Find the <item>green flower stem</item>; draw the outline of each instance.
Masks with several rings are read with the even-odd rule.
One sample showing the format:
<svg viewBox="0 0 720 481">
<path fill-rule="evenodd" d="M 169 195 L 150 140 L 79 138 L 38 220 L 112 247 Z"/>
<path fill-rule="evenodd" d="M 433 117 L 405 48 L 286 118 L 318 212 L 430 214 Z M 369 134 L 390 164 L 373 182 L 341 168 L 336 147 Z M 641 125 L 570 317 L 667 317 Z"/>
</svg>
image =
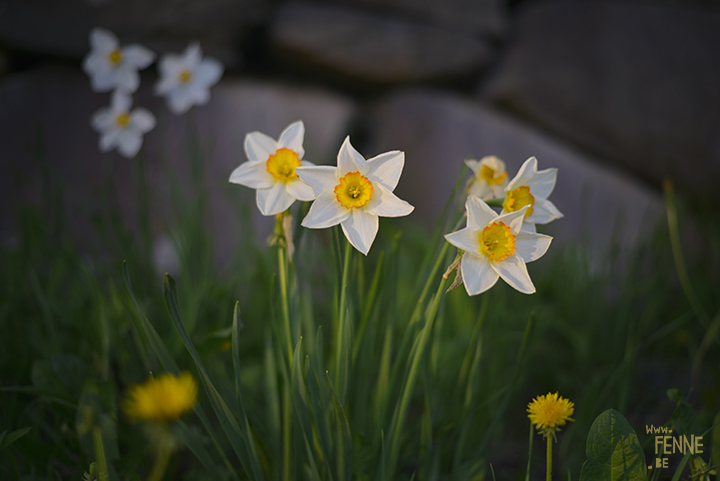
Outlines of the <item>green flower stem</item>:
<svg viewBox="0 0 720 481">
<path fill-rule="evenodd" d="M 288 377 L 283 395 L 283 481 L 289 481 L 292 479 L 291 474 L 292 455 L 291 451 L 292 445 L 291 417 L 292 413 L 292 405 L 290 381 Z"/>
<path fill-rule="evenodd" d="M 423 354 L 433 327 L 434 320 L 438 309 L 440 300 L 445 288 L 446 278 L 443 277 L 433 298 L 431 306 L 427 315 L 426 323 L 421 332 L 419 340 L 414 351 L 407 379 L 403 388 L 400 402 L 396 409 L 393 421 L 391 446 L 390 449 L 390 461 L 387 478 L 392 480 L 396 464 L 399 451 L 399 446 L 401 434 L 416 379 Z M 444 257 L 445 250 L 448 244 L 446 242 L 440 257 Z"/>
<path fill-rule="evenodd" d="M 546 470 L 546 481 L 551 481 L 552 477 L 551 475 L 552 471 L 552 447 L 553 435 L 546 435 L 547 443 L 547 453 L 546 457 L 547 457 L 546 461 L 547 465 Z"/>
<path fill-rule="evenodd" d="M 334 382 L 338 387 L 341 399 L 344 398 L 344 390 L 345 382 L 342 370 L 343 366 L 342 359 L 345 349 L 344 343 L 345 339 L 345 327 L 347 319 L 346 311 L 347 299 L 347 288 L 350 265 L 350 258 L 352 246 L 349 242 L 346 242 L 340 290 L 340 298 L 336 336 L 335 348 Z"/>
<path fill-rule="evenodd" d="M 107 468 L 107 464 L 102 436 L 102 429 L 96 425 L 92 427 L 93 443 L 99 474 L 99 481 L 105 481 L 109 480 L 109 476 Z"/>
<path fill-rule="evenodd" d="M 292 332 L 291 328 L 288 298 L 287 277 L 287 264 L 286 249 L 279 247 L 278 252 L 279 280 L 281 295 L 281 307 L 283 319 L 283 326 L 285 333 L 285 337 L 288 360 L 288 366 L 291 366 L 293 357 L 292 352 Z"/>
<path fill-rule="evenodd" d="M 158 444 L 155 462 L 151 472 L 147 479 L 149 481 L 161 481 L 164 476 L 172 451 L 173 443 L 162 438 Z"/>
</svg>

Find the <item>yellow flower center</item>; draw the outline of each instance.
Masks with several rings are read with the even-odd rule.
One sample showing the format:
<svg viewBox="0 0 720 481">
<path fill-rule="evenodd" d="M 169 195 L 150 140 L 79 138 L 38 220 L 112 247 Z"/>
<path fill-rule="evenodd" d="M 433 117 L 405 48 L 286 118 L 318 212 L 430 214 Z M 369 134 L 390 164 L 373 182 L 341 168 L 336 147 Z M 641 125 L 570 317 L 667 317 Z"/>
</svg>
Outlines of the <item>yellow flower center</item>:
<svg viewBox="0 0 720 481">
<path fill-rule="evenodd" d="M 533 212 L 533 208 L 535 201 L 534 197 L 530 192 L 530 188 L 527 186 L 521 186 L 507 193 L 507 197 L 503 203 L 503 209 L 508 212 L 518 211 L 527 205 L 529 206 L 524 215 L 524 217 L 530 216 Z"/>
<path fill-rule="evenodd" d="M 131 118 L 130 119 L 130 114 L 127 112 L 123 112 L 116 118 L 116 122 L 120 128 L 126 128 L 129 126 Z"/>
<path fill-rule="evenodd" d="M 159 376 L 148 379 L 145 383 L 132 386 L 129 390 L 128 395 L 123 405 L 124 410 L 128 416 L 137 420 L 145 420 L 157 422 L 168 422 L 176 419 L 192 408 L 196 401 L 198 392 L 198 384 L 189 372 L 185 371 L 178 377 L 170 373 L 165 373 Z"/>
<path fill-rule="evenodd" d="M 487 165 L 482 165 L 479 173 L 479 177 L 486 182 L 491 185 L 495 185 L 500 184 L 506 179 L 508 173 L 503 172 L 498 175 L 495 170 Z"/>
<path fill-rule="evenodd" d="M 480 234 L 481 251 L 487 255 L 493 261 L 502 261 L 506 259 L 508 255 L 513 255 L 516 249 L 515 242 L 517 236 L 513 235 L 509 227 L 500 221 L 486 226 Z"/>
<path fill-rule="evenodd" d="M 348 208 L 358 208 L 362 207 L 369 201 L 373 194 L 374 190 L 371 182 L 364 176 L 358 172 L 351 172 L 342 177 L 339 184 L 334 189 L 335 194 L 338 201 L 342 206 Z"/>
<path fill-rule="evenodd" d="M 266 169 L 276 180 L 287 182 L 298 177 L 295 172 L 295 168 L 300 166 L 301 162 L 297 154 L 292 150 L 285 148 L 279 148 L 275 153 L 270 156 L 266 162 Z"/>
<path fill-rule="evenodd" d="M 108 59 L 111 65 L 115 66 L 119 65 L 122 61 L 123 57 L 123 53 L 121 49 L 115 49 L 109 54 Z"/>
<path fill-rule="evenodd" d="M 569 421 L 574 421 L 571 417 L 574 412 L 574 404 L 567 399 L 560 397 L 557 392 L 553 394 L 549 393 L 547 395 L 539 396 L 530 403 L 527 410 L 528 416 L 537 429 L 542 431 L 551 432 L 555 430 L 560 426 L 564 426 Z"/>
<path fill-rule="evenodd" d="M 193 75 L 192 71 L 188 70 L 184 70 L 179 74 L 179 79 L 180 83 L 185 84 L 191 81 L 193 76 Z"/>
</svg>

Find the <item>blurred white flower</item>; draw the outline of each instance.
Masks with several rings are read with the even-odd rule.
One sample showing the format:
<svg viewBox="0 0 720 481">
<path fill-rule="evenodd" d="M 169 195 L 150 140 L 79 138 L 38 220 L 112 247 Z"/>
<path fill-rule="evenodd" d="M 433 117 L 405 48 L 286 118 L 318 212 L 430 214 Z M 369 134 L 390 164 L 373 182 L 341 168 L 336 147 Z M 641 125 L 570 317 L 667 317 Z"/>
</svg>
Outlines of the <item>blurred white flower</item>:
<svg viewBox="0 0 720 481">
<path fill-rule="evenodd" d="M 117 37 L 111 32 L 102 28 L 94 28 L 90 34 L 91 52 L 83 59 L 82 69 L 90 76 L 92 90 L 102 92 L 117 89 L 125 93 L 132 93 L 136 91 L 140 82 L 138 71 L 147 67 L 155 60 L 155 53 L 140 45 L 134 44 L 121 48 Z"/>
<path fill-rule="evenodd" d="M 529 207 L 524 207 L 517 211 L 498 216 L 485 202 L 474 196 L 468 196 L 465 204 L 467 212 L 467 225 L 464 229 L 445 235 L 446 240 L 452 245 L 464 251 L 461 261 L 461 275 L 468 295 L 479 294 L 491 288 L 500 277 L 518 291 L 528 294 L 534 293 L 535 289 L 527 270 L 526 263 L 537 259 L 544 255 L 552 241 L 552 237 L 521 230 L 524 215 Z"/>
<path fill-rule="evenodd" d="M 404 153 L 399 151 L 386 152 L 366 161 L 362 155 L 354 149 L 347 136 L 337 156 L 337 167 L 328 166 L 302 167 L 297 168 L 296 172 L 313 190 L 317 198 L 302 222 L 303 226 L 316 229 L 329 227 L 340 224 L 345 235 L 351 245 L 367 256 L 378 230 L 378 217 L 396 217 L 408 215 L 414 210 L 413 206 L 393 194 L 404 165 Z"/>
<path fill-rule="evenodd" d="M 250 132 L 245 136 L 244 148 L 248 161 L 242 164 L 233 171 L 230 177 L 230 182 L 256 189 L 256 202 L 261 213 L 266 216 L 278 214 L 289 208 L 295 200 L 309 201 L 315 198 L 312 189 L 301 180 L 296 173 L 296 168 L 300 166 L 313 166 L 310 162 L 301 160 L 304 154 L 303 142 L 304 136 L 304 125 L 302 121 L 296 121 L 285 128 L 277 141 L 260 132 Z"/>
<path fill-rule="evenodd" d="M 466 185 L 466 191 L 468 195 L 474 195 L 482 199 L 495 198 L 502 197 L 504 188 L 508 184 L 505 163 L 495 156 L 485 156 L 480 161 L 473 159 L 465 160 L 466 165 L 472 169 L 473 175 Z"/>
<path fill-rule="evenodd" d="M 160 59 L 158 66 L 160 77 L 155 86 L 155 94 L 165 96 L 170 110 L 177 115 L 183 114 L 194 105 L 204 105 L 209 101 L 210 97 L 209 89 L 218 82 L 224 72 L 224 67 L 218 60 L 211 58 L 202 59 L 202 51 L 198 42 L 192 42 L 182 55 L 172 54 L 166 54 Z"/>
<path fill-rule="evenodd" d="M 155 127 L 156 121 L 152 113 L 143 108 L 137 108 L 131 111 L 132 101 L 131 97 L 117 91 L 113 93 L 110 107 L 98 110 L 91 118 L 91 126 L 101 134 L 99 140 L 99 147 L 102 152 L 106 152 L 116 147 L 124 157 L 131 158 L 135 156 L 143 144 L 143 135 Z"/>
<path fill-rule="evenodd" d="M 535 232 L 535 224 L 545 224 L 564 216 L 553 203 L 547 199 L 554 188 L 557 176 L 557 169 L 553 168 L 540 171 L 537 170 L 537 161 L 536 157 L 530 157 L 523 164 L 514 178 L 510 181 L 505 189 L 506 198 L 503 204 L 502 214 L 519 210 L 528 205 L 523 224 L 523 230 Z"/>
</svg>

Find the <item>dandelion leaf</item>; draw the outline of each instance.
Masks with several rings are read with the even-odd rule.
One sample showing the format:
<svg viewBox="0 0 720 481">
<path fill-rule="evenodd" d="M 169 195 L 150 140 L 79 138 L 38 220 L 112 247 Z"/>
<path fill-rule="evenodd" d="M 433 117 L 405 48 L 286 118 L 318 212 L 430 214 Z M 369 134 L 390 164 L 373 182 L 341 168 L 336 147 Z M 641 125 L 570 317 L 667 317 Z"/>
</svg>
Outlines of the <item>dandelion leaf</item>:
<svg viewBox="0 0 720 481">
<path fill-rule="evenodd" d="M 609 409 L 599 415 L 595 420 L 588 433 L 586 448 L 587 459 L 581 470 L 580 481 L 647 481 L 647 468 L 643 451 L 636 434 L 623 416 L 617 411 Z"/>
</svg>

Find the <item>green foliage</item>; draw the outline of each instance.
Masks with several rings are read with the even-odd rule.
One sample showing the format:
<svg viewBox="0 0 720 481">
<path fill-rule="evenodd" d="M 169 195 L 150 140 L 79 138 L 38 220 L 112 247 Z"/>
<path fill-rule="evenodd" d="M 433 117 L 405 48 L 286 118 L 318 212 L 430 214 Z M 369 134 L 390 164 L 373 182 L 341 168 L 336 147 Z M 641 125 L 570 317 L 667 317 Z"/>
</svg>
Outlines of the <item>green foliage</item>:
<svg viewBox="0 0 720 481">
<path fill-rule="evenodd" d="M 608 409 L 598 416 L 591 427 L 587 439 L 586 450 L 587 460 L 584 464 L 580 476 L 580 481 L 640 481 L 647 480 L 647 468 L 643 451 L 636 434 L 623 415 L 612 409 Z"/>
</svg>

